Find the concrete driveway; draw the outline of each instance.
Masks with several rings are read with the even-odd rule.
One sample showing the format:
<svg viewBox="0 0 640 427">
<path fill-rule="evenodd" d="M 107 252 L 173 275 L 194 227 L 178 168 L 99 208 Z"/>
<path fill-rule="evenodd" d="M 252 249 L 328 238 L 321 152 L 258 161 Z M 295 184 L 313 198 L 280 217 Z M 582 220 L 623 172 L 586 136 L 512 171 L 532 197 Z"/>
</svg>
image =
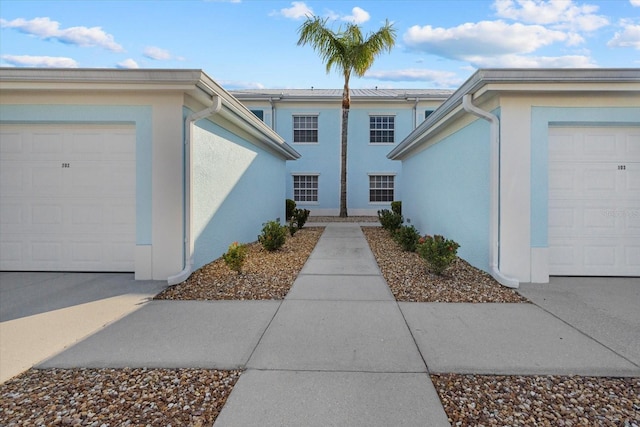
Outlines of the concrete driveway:
<svg viewBox="0 0 640 427">
<path fill-rule="evenodd" d="M 0 383 L 5 381 L 45 359 L 59 352 L 116 320 L 135 310 L 168 285 L 162 281 L 135 281 L 132 273 L 98 273 L 0 272 Z"/>
<path fill-rule="evenodd" d="M 636 365 L 640 366 L 640 278 L 580 277 L 551 277 L 549 284 L 521 284 L 519 292 L 543 309 L 607 347 Z"/>
</svg>

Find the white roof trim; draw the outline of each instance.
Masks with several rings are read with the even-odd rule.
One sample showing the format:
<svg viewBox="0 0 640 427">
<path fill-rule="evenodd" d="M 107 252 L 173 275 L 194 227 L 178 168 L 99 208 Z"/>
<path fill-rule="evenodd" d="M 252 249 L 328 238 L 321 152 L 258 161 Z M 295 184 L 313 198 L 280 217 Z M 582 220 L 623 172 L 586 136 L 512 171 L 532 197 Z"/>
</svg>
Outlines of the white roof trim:
<svg viewBox="0 0 640 427">
<path fill-rule="evenodd" d="M 0 91 L 51 91 L 58 92 L 83 90 L 104 91 L 134 91 L 138 92 L 157 91 L 176 91 L 191 95 L 209 106 L 213 95 L 219 95 L 223 102 L 223 115 L 257 138 L 266 146 L 288 160 L 300 159 L 300 154 L 287 144 L 284 139 L 247 109 L 244 105 L 202 71 L 197 69 L 57 69 L 35 68 L 0 68 Z"/>
<path fill-rule="evenodd" d="M 390 152 L 387 157 L 393 160 L 400 160 L 424 142 L 439 128 L 453 117 L 461 109 L 462 99 L 465 94 L 473 94 L 476 98 L 480 95 L 492 91 L 536 91 L 540 90 L 562 92 L 594 90 L 595 91 L 640 91 L 640 69 L 624 68 L 626 69 L 482 69 L 473 74 L 460 88 Z"/>
</svg>

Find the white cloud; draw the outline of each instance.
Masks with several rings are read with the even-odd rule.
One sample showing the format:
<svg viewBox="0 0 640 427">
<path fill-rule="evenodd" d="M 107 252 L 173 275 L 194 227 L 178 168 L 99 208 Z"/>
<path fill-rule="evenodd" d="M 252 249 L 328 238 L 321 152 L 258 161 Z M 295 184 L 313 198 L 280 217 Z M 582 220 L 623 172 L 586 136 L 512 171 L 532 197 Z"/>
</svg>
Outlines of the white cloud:
<svg viewBox="0 0 640 427">
<path fill-rule="evenodd" d="M 135 69 L 139 68 L 139 67 L 138 63 L 134 60 L 130 58 L 120 62 L 117 64 L 117 68 L 126 69 Z"/>
<path fill-rule="evenodd" d="M 597 15 L 598 6 L 585 4 L 586 5 L 579 5 L 570 0 L 495 0 L 493 6 L 496 10 L 499 17 L 505 18 L 522 22 L 543 25 L 552 25 L 552 28 L 559 29 L 569 29 L 573 31 L 593 31 L 609 24 L 608 19 L 601 15 Z"/>
<path fill-rule="evenodd" d="M 613 38 L 606 44 L 610 47 L 631 47 L 640 50 L 640 25 L 635 25 L 628 21 L 624 20 L 620 22 L 623 29 L 621 32 L 616 32 Z"/>
<path fill-rule="evenodd" d="M 22 18 L 15 19 L 10 22 L 0 18 L 0 26 L 4 28 L 12 28 L 24 33 L 46 40 L 57 40 L 63 43 L 85 47 L 101 47 L 114 52 L 121 52 L 124 50 L 122 46 L 115 42 L 113 36 L 103 31 L 101 27 L 83 27 L 83 26 L 64 28 L 60 28 L 60 23 L 52 20 L 47 17 L 38 17 L 31 20 L 26 20 Z"/>
<path fill-rule="evenodd" d="M 166 50 L 158 47 L 150 46 L 144 49 L 143 55 L 148 58 L 156 60 L 167 60 L 172 59 L 172 55 Z"/>
<path fill-rule="evenodd" d="M 404 42 L 411 48 L 453 59 L 464 59 L 471 56 L 495 56 L 500 55 L 530 53 L 542 47 L 558 42 L 571 42 L 575 41 L 563 32 L 551 30 L 539 25 L 526 25 L 518 23 L 508 24 L 502 21 L 483 21 L 476 23 L 467 23 L 451 28 L 435 28 L 429 25 L 421 27 L 413 25 L 404 35 Z"/>
<path fill-rule="evenodd" d="M 593 63 L 590 57 L 582 55 L 572 55 L 553 57 L 537 56 L 524 56 L 523 55 L 503 55 L 492 57 L 471 56 L 465 59 L 478 68 L 592 68 L 598 65 Z"/>
<path fill-rule="evenodd" d="M 314 11 L 303 2 L 299 1 L 293 1 L 291 8 L 283 8 L 276 12 L 272 12 L 271 15 L 280 15 L 286 18 L 297 20 L 306 18 L 314 15 Z"/>
<path fill-rule="evenodd" d="M 35 56 L 22 55 L 3 55 L 2 60 L 14 66 L 29 67 L 56 68 L 77 68 L 78 64 L 75 60 L 65 57 Z"/>
<path fill-rule="evenodd" d="M 411 68 L 407 69 L 384 71 L 370 71 L 365 74 L 364 78 L 385 81 L 395 81 L 399 82 L 418 81 L 427 83 L 431 83 L 437 87 L 455 87 L 460 85 L 463 81 L 453 72 Z"/>
<path fill-rule="evenodd" d="M 630 0 L 631 5 L 635 7 L 640 7 L 640 0 Z"/>
<path fill-rule="evenodd" d="M 351 22 L 358 24 L 366 22 L 370 19 L 370 14 L 362 8 L 358 7 L 354 7 L 352 10 L 352 15 L 343 16 L 340 20 Z"/>
</svg>

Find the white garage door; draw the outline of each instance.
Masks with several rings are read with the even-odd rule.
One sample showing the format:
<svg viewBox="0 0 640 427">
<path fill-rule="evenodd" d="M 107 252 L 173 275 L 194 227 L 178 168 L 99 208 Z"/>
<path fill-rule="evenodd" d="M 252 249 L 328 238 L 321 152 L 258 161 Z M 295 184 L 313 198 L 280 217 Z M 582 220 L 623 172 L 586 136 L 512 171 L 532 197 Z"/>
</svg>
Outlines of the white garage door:
<svg viewBox="0 0 640 427">
<path fill-rule="evenodd" d="M 0 269 L 34 271 L 133 271 L 135 238 L 135 131 L 132 126 L 118 125 L 29 125 L 0 125 Z"/>
<path fill-rule="evenodd" d="M 636 276 L 640 276 L 640 127 L 551 127 L 549 131 L 549 273 L 553 275 Z"/>
</svg>

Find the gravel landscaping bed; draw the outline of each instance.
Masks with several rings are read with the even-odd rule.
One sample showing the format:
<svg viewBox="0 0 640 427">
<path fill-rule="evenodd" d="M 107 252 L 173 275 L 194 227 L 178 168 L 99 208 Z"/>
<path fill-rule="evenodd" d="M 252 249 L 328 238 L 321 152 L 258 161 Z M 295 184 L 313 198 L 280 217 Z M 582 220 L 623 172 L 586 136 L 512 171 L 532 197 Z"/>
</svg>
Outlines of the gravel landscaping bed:
<svg viewBox="0 0 640 427">
<path fill-rule="evenodd" d="M 640 378 L 615 378 L 548 376 L 492 376 L 447 374 L 430 376 L 453 426 L 603 426 L 636 427 L 640 426 Z"/>
<path fill-rule="evenodd" d="M 0 426 L 48 426 L 65 425 L 100 426 L 212 426 L 242 372 L 195 369 L 32 369 L 0 385 Z M 640 427 L 640 378 L 616 378 L 549 376 L 501 376 L 441 374 L 430 375 L 452 426 L 599 426 Z M 248 254 L 242 275 L 232 271 L 219 259 L 193 273 L 187 281 L 164 290 L 156 299 L 233 299 L 238 300 L 283 299 L 324 231 L 324 227 L 306 227 L 288 239 L 281 251 L 269 252 L 256 242 L 248 244 Z M 439 302 L 527 302 L 517 292 L 499 285 L 493 278 L 460 259 L 441 277 L 429 273 L 423 261 L 417 254 L 404 252 L 385 230 L 378 227 L 362 227 L 363 231 L 376 258 L 384 277 L 398 301 Z M 372 222 L 371 217 L 348 217 L 345 221 Z M 312 217 L 308 222 L 326 222 L 330 218 Z"/>
<path fill-rule="evenodd" d="M 470 265 L 465 261 L 459 258 L 444 272 L 443 276 L 438 276 L 429 272 L 424 261 L 418 254 L 404 251 L 391 237 L 389 232 L 379 227 L 361 227 L 383 275 L 397 301 L 408 302 L 440 302 L 463 303 L 513 303 L 526 302 L 528 301 L 514 290 L 504 287 L 497 282 L 488 274 Z"/>
<path fill-rule="evenodd" d="M 0 385 L 0 425 L 5 427 L 20 426 L 95 426 L 99 427 L 146 426 L 211 426 L 221 410 L 240 375 L 240 371 L 230 371 L 183 369 L 62 369 L 38 370 L 32 369 Z"/>
<path fill-rule="evenodd" d="M 278 250 L 270 252 L 264 249 L 260 243 L 254 242 L 247 244 L 247 256 L 241 273 L 239 274 L 227 267 L 221 258 L 216 260 L 194 272 L 185 282 L 168 288 L 155 297 L 156 299 L 173 300 L 262 300 L 283 299 L 289 291 L 298 274 L 324 231 L 324 227 L 305 227 L 297 232 L 292 236 L 288 236 L 285 244 Z"/>
</svg>

